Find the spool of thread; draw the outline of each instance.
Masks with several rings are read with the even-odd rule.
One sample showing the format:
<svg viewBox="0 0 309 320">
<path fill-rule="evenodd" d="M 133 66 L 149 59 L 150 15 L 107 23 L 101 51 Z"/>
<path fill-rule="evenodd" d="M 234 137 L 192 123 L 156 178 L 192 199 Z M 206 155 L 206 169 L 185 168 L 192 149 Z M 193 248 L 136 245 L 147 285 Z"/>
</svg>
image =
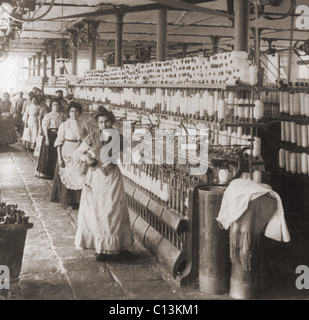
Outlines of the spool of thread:
<svg viewBox="0 0 309 320">
<path fill-rule="evenodd" d="M 252 137 L 253 136 L 249 135 L 247 137 L 247 146 L 250 146 L 251 144 Z M 250 151 L 252 150 L 248 150 L 246 151 Z M 251 153 L 252 152 L 248 153 L 251 154 Z"/>
<path fill-rule="evenodd" d="M 214 111 L 217 112 L 218 110 L 219 93 L 219 91 L 215 91 L 214 94 Z"/>
<path fill-rule="evenodd" d="M 234 92 L 230 91 L 228 93 L 228 106 L 227 106 L 229 110 L 230 110 L 234 109 L 234 105 L 232 104 L 234 104 L 235 96 Z"/>
<path fill-rule="evenodd" d="M 229 170 L 227 169 L 221 169 L 218 171 L 218 175 L 219 181 L 220 183 L 224 183 L 228 182 L 231 178 L 231 174 Z"/>
<path fill-rule="evenodd" d="M 281 148 L 279 151 L 279 167 L 283 169 L 286 167 L 285 162 L 285 149 Z"/>
<path fill-rule="evenodd" d="M 286 171 L 289 172 L 290 172 L 290 152 L 289 150 L 285 150 L 285 159 Z"/>
<path fill-rule="evenodd" d="M 300 96 L 299 92 L 295 92 L 294 95 L 294 101 L 293 105 L 294 109 L 294 115 L 299 115 L 300 113 L 301 108 L 300 103 Z"/>
<path fill-rule="evenodd" d="M 301 125 L 301 146 L 305 148 L 308 147 L 308 132 L 307 125 Z"/>
<path fill-rule="evenodd" d="M 305 92 L 301 92 L 299 93 L 300 101 L 300 113 L 301 115 L 305 115 Z"/>
<path fill-rule="evenodd" d="M 289 97 L 290 104 L 289 107 L 289 113 L 290 115 L 294 115 L 294 93 L 292 92 L 290 92 Z"/>
<path fill-rule="evenodd" d="M 291 142 L 291 126 L 289 121 L 285 121 L 285 141 L 290 142 Z"/>
<path fill-rule="evenodd" d="M 301 153 L 296 153 L 296 157 L 297 163 L 296 162 L 297 166 L 297 173 L 300 174 L 301 174 Z"/>
<path fill-rule="evenodd" d="M 297 146 L 301 146 L 301 125 L 296 123 L 296 144 Z"/>
<path fill-rule="evenodd" d="M 255 86 L 258 82 L 258 67 L 255 65 L 251 65 L 249 68 L 249 83 L 251 86 Z"/>
<path fill-rule="evenodd" d="M 251 118 L 250 117 L 250 107 L 245 107 L 244 110 L 244 117 L 247 119 Z M 250 100 L 249 99 L 245 99 L 245 104 L 250 104 Z"/>
<path fill-rule="evenodd" d="M 283 113 L 284 111 L 283 94 L 283 91 L 279 91 L 279 107 L 280 113 Z"/>
<path fill-rule="evenodd" d="M 233 145 L 237 144 L 237 134 L 234 130 L 234 132 L 232 132 L 231 137 L 231 144 L 233 147 Z"/>
<path fill-rule="evenodd" d="M 308 157 L 306 156 L 309 156 L 305 153 L 302 153 L 301 156 L 301 173 L 304 174 L 308 174 Z"/>
<path fill-rule="evenodd" d="M 241 145 L 242 143 L 241 139 L 243 134 L 243 128 L 241 127 L 237 127 L 237 144 Z"/>
<path fill-rule="evenodd" d="M 241 107 L 238 107 L 237 112 L 239 118 L 244 118 L 245 116 L 245 109 L 242 105 Z M 238 100 L 238 104 L 245 104 L 245 99 L 242 99 L 242 98 Z"/>
<path fill-rule="evenodd" d="M 238 108 L 239 99 L 236 97 L 235 96 L 234 103 L 234 117 L 235 119 L 238 115 L 238 111 L 239 107 Z"/>
<path fill-rule="evenodd" d="M 225 130 L 221 131 L 220 131 L 219 135 L 220 135 L 221 144 L 224 145 L 228 145 L 228 139 L 229 141 L 228 136 L 228 132 Z"/>
<path fill-rule="evenodd" d="M 296 127 L 296 123 L 293 121 L 290 122 L 291 133 L 291 137 L 290 142 L 292 143 L 296 143 L 297 136 Z"/>
<path fill-rule="evenodd" d="M 264 113 L 264 106 L 263 102 L 259 100 L 255 100 L 254 105 L 255 103 L 255 107 L 253 109 L 253 116 L 256 120 L 260 120 L 263 117 Z"/>
<path fill-rule="evenodd" d="M 289 103 L 290 102 L 289 97 L 289 92 L 285 91 L 284 93 L 283 91 L 283 111 L 284 113 L 288 113 L 290 112 L 290 108 Z"/>
<path fill-rule="evenodd" d="M 218 120 L 224 120 L 226 115 L 226 104 L 224 100 L 223 99 L 219 99 L 221 100 L 218 100 Z"/>
<path fill-rule="evenodd" d="M 256 157 L 260 156 L 261 154 L 261 139 L 258 137 L 254 137 L 253 146 L 253 156 Z"/>
<path fill-rule="evenodd" d="M 252 180 L 257 183 L 262 183 L 262 172 L 257 170 L 255 170 L 254 172 L 253 170 Z"/>
<path fill-rule="evenodd" d="M 207 110 L 207 112 L 209 116 L 213 116 L 214 114 L 214 97 L 211 93 L 208 97 Z"/>
<path fill-rule="evenodd" d="M 307 92 L 305 96 L 305 104 L 304 109 L 305 107 L 305 114 L 308 118 L 309 116 L 309 92 Z"/>
<path fill-rule="evenodd" d="M 200 92 L 196 92 L 194 96 L 194 97 L 195 113 L 199 113 L 201 109 L 201 97 Z M 190 104 L 189 105 L 190 107 Z"/>
<path fill-rule="evenodd" d="M 296 174 L 297 170 L 297 157 L 295 152 L 291 152 L 290 155 L 290 171 L 292 174 Z"/>
<path fill-rule="evenodd" d="M 239 144 L 244 145 L 248 145 L 248 136 L 245 134 L 243 134 L 241 138 L 241 143 Z"/>
<path fill-rule="evenodd" d="M 285 125 L 285 121 L 281 121 L 281 141 L 286 141 Z"/>
<path fill-rule="evenodd" d="M 241 179 L 245 179 L 250 180 L 251 178 L 250 173 L 248 172 L 243 172 L 241 175 Z"/>
</svg>

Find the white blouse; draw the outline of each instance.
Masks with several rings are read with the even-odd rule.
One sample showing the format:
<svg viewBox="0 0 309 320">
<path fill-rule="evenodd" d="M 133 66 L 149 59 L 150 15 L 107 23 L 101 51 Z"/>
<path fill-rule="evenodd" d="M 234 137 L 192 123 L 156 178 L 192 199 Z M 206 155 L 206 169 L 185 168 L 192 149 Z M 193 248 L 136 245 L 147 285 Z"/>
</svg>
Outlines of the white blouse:
<svg viewBox="0 0 309 320">
<path fill-rule="evenodd" d="M 61 123 L 59 127 L 56 140 L 54 146 L 56 147 L 64 144 L 66 140 L 71 141 L 81 141 L 89 132 L 89 130 L 85 122 L 81 120 L 77 120 L 69 119 L 66 121 Z"/>
</svg>

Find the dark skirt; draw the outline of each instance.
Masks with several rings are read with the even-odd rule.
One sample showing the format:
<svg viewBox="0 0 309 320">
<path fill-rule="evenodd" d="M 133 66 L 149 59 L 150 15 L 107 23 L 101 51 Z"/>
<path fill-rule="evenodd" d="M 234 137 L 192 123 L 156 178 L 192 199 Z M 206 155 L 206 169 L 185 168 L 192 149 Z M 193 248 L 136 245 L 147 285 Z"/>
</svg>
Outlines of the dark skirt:
<svg viewBox="0 0 309 320">
<path fill-rule="evenodd" d="M 82 190 L 71 190 L 66 188 L 61 181 L 59 174 L 59 169 L 58 162 L 57 162 L 54 176 L 52 192 L 50 201 L 60 203 L 66 205 L 75 205 L 80 203 L 81 193 Z"/>
<path fill-rule="evenodd" d="M 46 146 L 45 143 L 46 139 L 45 136 L 43 137 L 37 166 L 36 171 L 40 174 L 44 175 L 46 177 L 53 178 L 54 176 L 57 159 L 57 148 L 54 147 L 54 143 L 57 137 L 57 132 L 53 130 L 50 129 L 48 130 L 49 146 Z"/>
</svg>

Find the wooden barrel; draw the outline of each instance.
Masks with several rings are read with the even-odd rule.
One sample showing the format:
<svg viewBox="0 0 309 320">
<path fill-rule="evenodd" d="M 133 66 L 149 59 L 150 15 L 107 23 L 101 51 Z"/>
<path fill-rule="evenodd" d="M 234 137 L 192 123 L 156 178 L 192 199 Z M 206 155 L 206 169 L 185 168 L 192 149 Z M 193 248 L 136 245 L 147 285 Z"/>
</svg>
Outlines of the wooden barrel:
<svg viewBox="0 0 309 320">
<path fill-rule="evenodd" d="M 221 186 L 201 186 L 198 190 L 198 210 L 200 226 L 199 229 L 199 287 L 201 292 L 211 294 L 224 294 L 228 292 L 229 288 L 230 271 L 229 250 L 229 241 L 228 232 L 220 227 L 216 219 L 220 209 L 223 195 L 225 188 Z"/>
</svg>

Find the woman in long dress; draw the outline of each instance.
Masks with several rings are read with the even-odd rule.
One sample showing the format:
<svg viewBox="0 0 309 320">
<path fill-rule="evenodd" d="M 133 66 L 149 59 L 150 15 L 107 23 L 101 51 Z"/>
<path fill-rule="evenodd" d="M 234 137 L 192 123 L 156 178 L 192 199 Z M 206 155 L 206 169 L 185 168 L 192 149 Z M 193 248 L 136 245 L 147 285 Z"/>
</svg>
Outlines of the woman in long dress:
<svg viewBox="0 0 309 320">
<path fill-rule="evenodd" d="M 13 144 L 17 142 L 17 136 L 15 128 L 15 126 L 17 123 L 17 115 L 15 112 L 14 104 L 10 101 L 10 97 L 9 93 L 4 93 L 3 95 L 3 99 L 0 104 L 0 111 L 1 115 L 0 120 L 0 144 L 4 145 Z"/>
<path fill-rule="evenodd" d="M 57 150 L 54 144 L 57 137 L 57 132 L 59 127 L 62 122 L 62 118 L 59 112 L 60 107 L 60 103 L 57 99 L 53 99 L 51 104 L 52 106 L 52 111 L 46 114 L 43 119 L 42 122 L 43 139 L 42 139 L 39 157 L 35 175 L 37 177 L 51 179 L 54 177 L 55 170 L 57 159 Z"/>
<path fill-rule="evenodd" d="M 60 124 L 58 131 L 56 140 L 54 145 L 57 149 L 58 156 L 57 159 L 57 163 L 54 176 L 53 189 L 52 188 L 51 202 L 56 202 L 61 203 L 67 207 L 72 208 L 78 207 L 80 201 L 81 191 L 85 175 L 85 164 L 78 164 L 73 161 L 73 154 L 80 145 L 83 139 L 89 134 L 89 130 L 87 124 L 83 121 L 79 119 L 79 117 L 82 111 L 82 107 L 79 103 L 71 102 L 68 107 L 69 119 Z"/>
<path fill-rule="evenodd" d="M 22 120 L 20 133 L 20 137 L 24 136 L 23 135 L 24 129 L 25 128 L 24 115 L 28 106 L 32 103 L 32 99 L 35 95 L 33 91 L 31 91 L 28 95 L 28 99 L 25 99 L 25 101 L 23 103 L 21 114 Z"/>
<path fill-rule="evenodd" d="M 117 145 L 112 145 L 116 155 L 110 163 L 110 151 L 106 152 L 102 151 L 102 147 L 107 144 L 110 139 L 106 141 L 102 141 L 102 135 L 109 133 L 115 120 L 114 114 L 102 107 L 96 116 L 98 123 L 99 129 L 91 133 L 85 138 L 75 154 L 76 161 L 86 161 L 90 167 L 87 173 L 82 191 L 81 199 L 78 218 L 78 227 L 75 239 L 75 245 L 77 249 L 92 249 L 96 251 L 98 261 L 104 261 L 112 256 L 134 256 L 128 250 L 133 243 L 133 236 L 131 231 L 124 187 L 121 173 L 118 167 L 115 163 L 117 158 Z M 118 143 L 118 150 L 120 151 L 120 143 Z M 115 129 L 114 133 L 119 134 Z"/>
<path fill-rule="evenodd" d="M 26 149 L 33 150 L 35 149 L 36 142 L 39 129 L 39 120 L 38 118 L 40 110 L 40 106 L 38 98 L 34 96 L 31 101 L 31 104 L 27 106 L 25 112 L 23 116 L 23 120 L 25 124 L 25 126 L 22 138 L 21 137 L 23 147 Z"/>
<path fill-rule="evenodd" d="M 50 96 L 47 96 L 44 101 L 43 100 L 40 104 L 40 109 L 38 117 L 38 123 L 39 129 L 37 137 L 36 145 L 33 156 L 38 157 L 39 157 L 42 144 L 43 136 L 43 132 L 42 121 L 45 115 L 51 111 L 51 102 L 52 100 Z"/>
</svg>

